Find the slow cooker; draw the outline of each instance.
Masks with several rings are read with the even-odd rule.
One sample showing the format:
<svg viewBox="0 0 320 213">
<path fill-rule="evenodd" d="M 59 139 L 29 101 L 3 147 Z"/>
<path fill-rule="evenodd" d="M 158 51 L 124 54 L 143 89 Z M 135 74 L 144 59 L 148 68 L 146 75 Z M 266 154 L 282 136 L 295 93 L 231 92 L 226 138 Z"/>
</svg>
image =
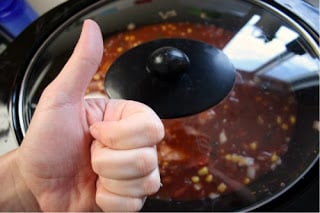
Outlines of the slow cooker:
<svg viewBox="0 0 320 213">
<path fill-rule="evenodd" d="M 77 40 L 83 20 L 90 18 L 94 20 L 100 25 L 104 38 L 105 51 L 103 60 L 88 88 L 87 95 L 134 99 L 150 105 L 162 118 L 166 128 L 166 137 L 159 145 L 160 168 L 163 186 L 157 194 L 148 198 L 143 209 L 145 211 L 311 211 L 319 211 L 319 45 L 319 10 L 304 1 L 210 0 L 195 1 L 191 0 L 124 0 L 114 1 L 108 0 L 92 1 L 84 0 L 74 1 L 70 0 L 47 13 L 36 21 L 11 43 L 5 52 L 1 55 L 0 78 L 0 144 L 2 153 L 18 147 L 24 136 L 42 91 L 55 77 L 69 57 Z M 152 86 L 161 81 L 161 94 L 151 88 L 154 93 L 145 97 L 122 93 L 122 88 L 134 86 L 132 91 L 143 93 L 146 84 L 136 79 L 131 82 L 132 74 L 124 72 L 116 82 L 112 81 L 112 68 L 118 59 L 150 42 L 165 40 L 165 45 L 175 46 L 174 39 L 199 42 L 219 50 L 228 58 L 235 71 L 234 82 L 225 95 L 213 103 L 193 112 L 179 113 L 188 109 L 188 105 L 197 106 L 205 99 L 215 95 L 210 84 L 195 80 L 207 64 L 199 65 L 196 69 L 198 74 L 193 75 L 185 73 L 176 80 L 160 79 L 151 78 Z M 201 86 L 210 85 L 195 96 L 192 92 L 195 84 Z M 178 82 L 182 82 L 177 96 L 168 100 Z M 165 107 L 175 113 L 168 115 L 160 110 Z M 173 110 L 175 98 L 181 110 Z M 191 98 L 190 102 L 183 102 L 187 98 Z"/>
</svg>

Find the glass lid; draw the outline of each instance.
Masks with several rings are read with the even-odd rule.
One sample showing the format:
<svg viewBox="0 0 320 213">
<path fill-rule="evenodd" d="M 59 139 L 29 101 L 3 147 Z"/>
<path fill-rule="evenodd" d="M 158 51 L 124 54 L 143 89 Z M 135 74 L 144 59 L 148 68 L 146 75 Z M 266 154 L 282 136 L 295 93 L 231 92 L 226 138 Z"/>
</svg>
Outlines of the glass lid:
<svg viewBox="0 0 320 213">
<path fill-rule="evenodd" d="M 55 77 L 70 56 L 77 40 L 83 20 L 90 18 L 99 23 L 104 36 L 104 55 L 100 66 L 87 89 L 87 97 L 106 97 L 105 78 L 109 68 L 117 58 L 131 49 L 147 42 L 162 39 L 190 39 L 203 42 L 221 50 L 237 70 L 233 87 L 227 96 L 216 105 L 196 114 L 173 119 L 162 119 L 165 126 L 166 134 L 164 140 L 158 144 L 159 167 L 163 186 L 158 193 L 148 198 L 144 210 L 176 211 L 174 210 L 228 211 L 250 210 L 265 204 L 283 193 L 302 177 L 317 160 L 319 152 L 319 51 L 317 43 L 318 35 L 304 28 L 276 5 L 270 5 L 262 1 L 174 0 L 123 0 L 121 1 L 99 1 L 83 9 L 67 20 L 63 20 L 60 28 L 52 30 L 52 34 L 40 47 L 30 62 L 23 78 L 17 106 L 20 127 L 24 136 L 41 94 L 44 89 Z M 189 83 L 194 83 L 191 77 Z"/>
</svg>

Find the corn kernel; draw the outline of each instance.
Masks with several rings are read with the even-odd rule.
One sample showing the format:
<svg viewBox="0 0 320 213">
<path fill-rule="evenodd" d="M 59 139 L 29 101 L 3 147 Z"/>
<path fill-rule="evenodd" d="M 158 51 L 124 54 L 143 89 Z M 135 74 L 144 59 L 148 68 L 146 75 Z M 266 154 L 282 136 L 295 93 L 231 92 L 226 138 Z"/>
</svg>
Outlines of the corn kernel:
<svg viewBox="0 0 320 213">
<path fill-rule="evenodd" d="M 277 124 L 281 124 L 282 122 L 282 118 L 279 116 L 277 116 L 276 120 Z"/>
<path fill-rule="evenodd" d="M 193 29 L 192 31 L 192 28 L 188 28 L 187 31 L 187 33 L 192 33 Z"/>
<path fill-rule="evenodd" d="M 124 40 L 125 38 L 125 41 L 129 41 L 130 40 L 130 36 L 126 35 L 128 36 L 125 36 Z"/>
<path fill-rule="evenodd" d="M 290 122 L 291 124 L 295 124 L 296 122 L 296 117 L 292 115 L 290 117 Z"/>
<path fill-rule="evenodd" d="M 205 180 L 207 183 L 211 183 L 213 180 L 213 175 L 212 174 L 208 174 L 205 179 Z"/>
<path fill-rule="evenodd" d="M 208 172 L 208 167 L 205 166 L 203 167 L 202 168 L 198 170 L 198 175 L 201 176 L 207 175 L 209 171 Z"/>
<path fill-rule="evenodd" d="M 226 184 L 222 183 L 221 183 L 217 186 L 217 190 L 222 193 L 223 191 L 224 193 L 227 187 Z"/>
<path fill-rule="evenodd" d="M 244 181 L 243 180 L 244 184 L 249 184 L 251 180 L 249 180 L 251 179 L 247 177 L 243 179 L 245 180 Z"/>
<path fill-rule="evenodd" d="M 253 142 L 249 144 L 250 149 L 252 150 L 256 150 L 257 148 L 257 143 L 255 142 Z"/>
<path fill-rule="evenodd" d="M 104 86 L 103 82 L 98 82 L 97 86 L 99 90 L 104 90 Z"/>
<path fill-rule="evenodd" d="M 164 161 L 162 164 L 163 167 L 165 167 L 169 166 L 169 162 L 168 161 Z"/>
<path fill-rule="evenodd" d="M 237 162 L 239 162 L 240 158 L 238 155 L 234 154 L 231 155 L 231 160 L 236 163 Z"/>
<path fill-rule="evenodd" d="M 225 159 L 227 160 L 231 160 L 231 154 L 227 154 L 226 156 L 225 154 Z"/>
<path fill-rule="evenodd" d="M 124 41 L 134 41 L 135 40 L 135 36 L 133 35 L 126 35 L 124 39 L 126 40 Z"/>
<path fill-rule="evenodd" d="M 122 47 L 118 47 L 117 50 L 117 52 L 122 52 L 123 50 L 123 48 Z"/>
<path fill-rule="evenodd" d="M 95 81 L 100 80 L 100 76 L 97 72 L 93 77 L 93 80 L 97 80 Z"/>
<path fill-rule="evenodd" d="M 282 130 L 283 129 L 284 130 L 288 130 L 288 125 L 284 123 L 281 125 Z"/>
<path fill-rule="evenodd" d="M 278 161 L 279 160 L 279 156 L 275 153 L 274 152 L 271 156 L 271 161 L 274 163 Z"/>
<path fill-rule="evenodd" d="M 134 47 L 138 46 L 141 42 L 139 41 L 134 43 L 133 43 L 132 47 Z"/>
<path fill-rule="evenodd" d="M 192 176 L 191 179 L 193 183 L 199 183 L 200 181 L 200 180 L 199 176 Z"/>
</svg>

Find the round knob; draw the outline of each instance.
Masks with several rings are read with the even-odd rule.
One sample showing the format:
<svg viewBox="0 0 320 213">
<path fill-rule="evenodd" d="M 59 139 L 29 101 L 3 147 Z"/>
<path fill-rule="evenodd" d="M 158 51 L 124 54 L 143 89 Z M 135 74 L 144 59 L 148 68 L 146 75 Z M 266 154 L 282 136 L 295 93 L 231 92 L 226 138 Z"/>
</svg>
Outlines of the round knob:
<svg viewBox="0 0 320 213">
<path fill-rule="evenodd" d="M 220 102 L 232 89 L 235 78 L 235 69 L 227 57 L 222 51 L 208 44 L 199 41 L 188 39 L 159 39 L 144 43 L 133 48 L 123 54 L 113 62 L 106 74 L 105 83 L 106 92 L 109 97 L 139 101 L 149 106 L 162 118 L 175 118 L 194 114 L 202 111 Z"/>
<path fill-rule="evenodd" d="M 190 61 L 187 55 L 182 51 L 174 47 L 169 46 L 165 46 L 157 49 L 149 56 L 147 64 L 147 71 L 158 76 L 160 78 L 171 79 L 175 79 L 185 72 L 186 72 L 190 64 Z"/>
</svg>

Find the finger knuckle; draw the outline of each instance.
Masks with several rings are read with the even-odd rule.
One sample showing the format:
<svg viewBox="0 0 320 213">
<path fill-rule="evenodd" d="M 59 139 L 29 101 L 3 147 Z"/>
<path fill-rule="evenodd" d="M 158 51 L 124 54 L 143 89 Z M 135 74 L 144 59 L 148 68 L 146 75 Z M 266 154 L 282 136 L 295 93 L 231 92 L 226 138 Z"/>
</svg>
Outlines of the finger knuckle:
<svg viewBox="0 0 320 213">
<path fill-rule="evenodd" d="M 137 212 L 141 210 L 143 206 L 145 198 L 139 198 L 123 196 L 115 194 L 111 192 L 107 192 L 102 185 L 101 180 L 102 179 L 98 179 L 100 180 L 99 184 L 97 184 L 97 188 L 95 197 L 95 201 L 96 203 L 103 211 L 108 212 Z"/>
<path fill-rule="evenodd" d="M 99 193 L 98 190 L 95 197 L 95 201 L 97 205 L 101 208 L 104 206 L 104 197 L 102 193 Z"/>
<path fill-rule="evenodd" d="M 103 210 L 106 211 L 106 210 L 110 210 L 110 207 L 111 207 L 114 200 L 114 199 L 111 198 L 113 197 L 108 196 L 104 191 L 101 185 L 99 184 L 98 184 L 95 196 L 95 201 L 98 206 Z M 110 205 L 106 206 L 106 199 L 109 200 Z M 107 206 L 109 209 L 106 209 Z"/>
<path fill-rule="evenodd" d="M 157 192 L 160 188 L 161 183 L 160 182 L 160 176 L 156 174 L 153 174 L 147 177 L 145 181 L 143 187 L 144 185 L 144 191 L 145 195 L 151 195 Z"/>
<path fill-rule="evenodd" d="M 158 142 L 163 139 L 164 135 L 164 128 L 163 123 L 159 120 L 151 122 L 150 122 L 147 124 L 146 131 L 150 133 L 148 134 L 151 134 L 151 137 L 156 141 L 154 142 Z"/>
<path fill-rule="evenodd" d="M 100 155 L 95 154 L 97 155 L 94 154 L 94 152 L 91 157 L 91 163 L 93 171 L 97 174 L 98 174 L 102 173 L 104 166 L 103 160 L 101 159 Z"/>
<path fill-rule="evenodd" d="M 104 144 L 110 148 L 117 148 L 117 142 L 116 144 L 117 138 L 112 134 L 108 134 L 104 133 L 103 135 L 102 133 L 102 138 L 103 144 Z"/>
<path fill-rule="evenodd" d="M 145 175 L 149 174 L 152 170 L 154 170 L 157 165 L 157 155 L 151 149 L 141 153 L 140 152 L 136 159 L 136 166 L 140 174 L 144 176 Z"/>
<path fill-rule="evenodd" d="M 125 204 L 126 208 L 125 211 L 128 212 L 137 212 L 141 210 L 143 206 L 144 203 L 142 199 L 136 198 L 128 198 L 126 201 L 126 206 Z"/>
</svg>

